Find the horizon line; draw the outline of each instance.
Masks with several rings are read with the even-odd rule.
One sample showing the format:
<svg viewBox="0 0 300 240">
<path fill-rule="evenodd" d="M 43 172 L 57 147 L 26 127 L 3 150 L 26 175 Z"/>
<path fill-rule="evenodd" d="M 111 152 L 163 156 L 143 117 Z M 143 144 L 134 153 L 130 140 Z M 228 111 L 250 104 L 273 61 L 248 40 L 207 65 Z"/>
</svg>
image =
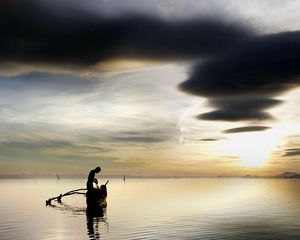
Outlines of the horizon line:
<svg viewBox="0 0 300 240">
<path fill-rule="evenodd" d="M 288 177 L 283 175 L 287 173 L 292 173 L 296 175 L 297 175 L 298 179 L 300 177 L 300 173 L 289 171 L 288 171 L 274 175 L 256 175 L 258 174 L 253 175 L 249 174 L 239 175 L 141 175 L 127 174 L 129 175 L 123 174 L 101 175 L 100 178 L 136 178 L 192 178 L 291 178 L 293 177 Z M 60 175 L 56 174 L 50 174 L 30 173 L 32 174 L 26 173 L 22 173 L 20 174 L 0 174 L 0 179 L 50 179 L 55 178 L 56 180 L 58 175 L 60 179 L 76 179 L 87 178 L 87 174 L 64 174 Z"/>
</svg>

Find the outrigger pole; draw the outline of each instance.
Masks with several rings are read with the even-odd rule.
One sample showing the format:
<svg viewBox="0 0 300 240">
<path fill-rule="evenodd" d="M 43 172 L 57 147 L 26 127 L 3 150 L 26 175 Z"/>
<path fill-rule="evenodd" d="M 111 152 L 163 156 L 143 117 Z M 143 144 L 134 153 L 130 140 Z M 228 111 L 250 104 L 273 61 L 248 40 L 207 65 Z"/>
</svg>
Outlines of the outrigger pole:
<svg viewBox="0 0 300 240">
<path fill-rule="evenodd" d="M 46 206 L 51 205 L 51 201 L 55 200 L 59 203 L 63 203 L 61 202 L 61 198 L 67 196 L 75 194 L 86 195 L 86 192 L 80 192 L 83 191 L 87 191 L 87 188 L 79 188 L 81 189 L 77 189 L 69 191 L 63 194 L 58 195 L 60 196 L 50 198 L 47 200 L 46 201 Z M 110 181 L 108 179 L 107 182 L 103 185 L 108 185 L 106 184 Z"/>
<path fill-rule="evenodd" d="M 79 194 L 84 195 L 87 193 L 85 192 L 79 192 L 82 191 L 87 191 L 87 189 L 85 188 L 79 188 L 81 189 L 77 189 L 69 191 L 63 194 L 58 195 L 60 196 L 50 198 L 47 200 L 46 201 L 46 206 L 51 205 L 51 201 L 54 200 L 55 200 L 59 203 L 61 203 L 61 198 L 67 196 L 75 194 Z"/>
</svg>

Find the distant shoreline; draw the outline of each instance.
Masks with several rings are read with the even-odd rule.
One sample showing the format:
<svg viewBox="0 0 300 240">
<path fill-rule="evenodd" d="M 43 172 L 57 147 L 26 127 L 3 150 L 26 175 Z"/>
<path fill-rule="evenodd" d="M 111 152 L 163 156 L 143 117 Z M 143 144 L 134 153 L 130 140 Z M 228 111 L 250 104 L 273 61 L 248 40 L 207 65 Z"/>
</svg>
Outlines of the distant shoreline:
<svg viewBox="0 0 300 240">
<path fill-rule="evenodd" d="M 268 179 L 298 179 L 300 178 L 300 174 L 299 174 L 295 172 L 286 172 L 281 174 L 272 176 L 247 175 L 235 176 L 226 175 L 214 176 L 159 176 L 151 175 L 147 176 L 139 175 L 126 175 L 125 174 L 126 179 L 185 179 L 189 178 L 190 179 L 213 178 L 218 178 L 216 179 L 225 178 L 231 178 L 254 179 L 256 178 L 261 179 L 261 178 Z M 59 179 L 57 178 L 57 174 L 13 174 L 11 175 L 0 175 L 0 179 L 56 179 L 58 180 L 63 179 L 83 179 L 87 178 L 87 175 L 82 174 L 66 175 L 59 175 Z M 119 178 L 123 179 L 124 175 L 101 175 L 100 178 L 114 178 L 118 179 Z"/>
</svg>

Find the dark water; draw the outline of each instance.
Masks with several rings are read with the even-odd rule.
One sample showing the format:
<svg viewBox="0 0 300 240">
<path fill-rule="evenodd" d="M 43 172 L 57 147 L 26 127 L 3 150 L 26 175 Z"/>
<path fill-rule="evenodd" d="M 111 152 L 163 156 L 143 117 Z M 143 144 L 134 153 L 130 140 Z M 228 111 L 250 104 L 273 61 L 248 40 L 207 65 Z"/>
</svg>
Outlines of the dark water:
<svg viewBox="0 0 300 240">
<path fill-rule="evenodd" d="M 77 180 L 0 180 L 1 197 L 0 204 L 0 239 L 48 239 L 137 239 L 215 239 L 252 239 L 268 239 L 272 240 L 281 239 L 300 239 L 300 180 L 282 179 L 127 179 L 126 183 L 118 179 L 111 179 L 108 188 L 108 208 L 102 217 L 88 218 L 85 213 L 85 197 L 79 196 L 66 198 L 63 205 L 58 205 L 54 207 L 45 207 L 45 199 L 76 188 L 84 187 L 85 179 Z"/>
</svg>

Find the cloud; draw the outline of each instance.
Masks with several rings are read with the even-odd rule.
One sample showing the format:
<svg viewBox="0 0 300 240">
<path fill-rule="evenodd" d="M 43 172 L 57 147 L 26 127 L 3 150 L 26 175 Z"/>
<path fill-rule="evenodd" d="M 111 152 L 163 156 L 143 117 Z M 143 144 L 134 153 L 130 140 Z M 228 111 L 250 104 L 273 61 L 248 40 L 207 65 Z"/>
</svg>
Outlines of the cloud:
<svg viewBox="0 0 300 240">
<path fill-rule="evenodd" d="M 264 131 L 268 129 L 270 129 L 270 127 L 264 126 L 247 126 L 245 127 L 241 127 L 228 129 L 223 131 L 225 133 L 236 133 L 249 132 L 260 131 Z"/>
<path fill-rule="evenodd" d="M 201 114 L 197 116 L 198 119 L 207 120 L 230 121 L 255 120 L 263 120 L 272 119 L 272 116 L 264 111 L 265 110 L 275 106 L 283 102 L 277 99 L 263 98 L 243 98 L 233 98 L 211 99 L 208 104 L 218 109 L 213 111 Z"/>
<path fill-rule="evenodd" d="M 204 139 L 199 139 L 199 141 L 217 141 L 220 139 L 210 138 L 202 138 Z"/>
<path fill-rule="evenodd" d="M 219 108 L 215 111 L 199 115 L 198 118 L 209 120 L 220 120 L 233 121 L 258 119 L 259 120 L 270 119 L 271 117 L 265 110 L 278 104 L 271 98 L 300 85 L 300 31 L 294 32 L 285 32 L 254 37 L 244 42 L 232 51 L 196 65 L 188 79 L 179 85 L 179 89 L 190 94 L 207 97 L 213 106 Z M 230 99 L 225 101 L 225 104 L 221 101 L 215 101 L 216 98 Z M 234 103 L 231 108 L 226 102 Z M 258 97 L 263 100 L 252 100 Z M 247 107 L 240 107 L 247 104 Z M 237 110 L 241 110 L 240 114 Z"/>
<path fill-rule="evenodd" d="M 63 14 L 54 7 L 45 7 L 40 1 L 28 0 L 21 1 L 13 0 L 5 0 L 0 2 L 0 26 L 2 30 L 2 36 L 0 40 L 0 67 L 14 71 L 22 71 L 38 69 L 52 70 L 55 68 L 66 71 L 95 71 L 103 69 L 103 62 L 107 61 L 136 59 L 150 61 L 201 60 L 201 63 L 195 65 L 188 79 L 179 86 L 181 90 L 194 95 L 207 97 L 216 110 L 198 115 L 197 119 L 231 121 L 260 120 L 273 119 L 266 110 L 279 104 L 273 97 L 299 85 L 300 53 L 299 39 L 300 35 L 299 31 L 257 36 L 250 28 L 243 25 L 223 20 L 218 18 L 196 18 L 187 20 L 165 19 L 153 16 L 131 15 L 122 15 L 111 18 L 93 14 L 75 7 L 71 7 Z M 8 74 L 4 70 L 0 74 Z"/>
<path fill-rule="evenodd" d="M 287 32 L 256 37 L 244 42 L 238 47 L 234 51 L 216 58 L 203 64 L 196 65 L 189 79 L 179 86 L 182 90 L 192 94 L 210 97 L 249 95 L 248 96 L 266 95 L 271 96 L 279 94 L 299 84 L 300 62 L 300 47 L 299 43 L 300 37 L 300 31 Z"/>
<path fill-rule="evenodd" d="M 300 148 L 294 148 L 290 149 L 287 149 L 284 155 L 282 155 L 287 157 L 290 156 L 299 156 L 300 154 Z"/>
<path fill-rule="evenodd" d="M 109 139 L 110 139 L 114 142 L 118 142 L 122 143 L 123 142 L 142 143 L 152 143 L 163 142 L 169 140 L 171 137 L 169 133 L 162 131 L 161 132 L 150 130 L 152 131 L 122 131 L 118 132 L 117 136 L 110 136 Z"/>
<path fill-rule="evenodd" d="M 32 92 L 35 90 L 45 94 L 45 92 L 66 93 L 78 93 L 89 92 L 93 91 L 97 89 L 103 79 L 99 77 L 95 78 L 91 77 L 78 76 L 74 74 L 60 74 L 56 73 L 34 72 L 23 74 L 15 76 L 0 76 L 0 85 L 1 89 L 0 92 L 7 92 L 16 91 L 22 85 L 22 92 L 28 91 Z"/>
<path fill-rule="evenodd" d="M 68 135 L 67 133 L 61 131 L 57 133 L 43 131 L 37 134 L 37 130 L 33 131 L 30 136 L 28 130 L 20 134 L 20 133 L 13 129 L 9 129 L 9 134 L 4 133 L 6 132 L 1 131 L 1 135 L 6 137 L 0 141 L 0 146 L 1 156 L 9 158 L 26 158 L 30 159 L 30 157 L 39 158 L 43 155 L 43 159 L 61 159 L 65 160 L 70 159 L 95 159 L 99 157 L 103 157 L 106 153 L 111 152 L 111 148 L 105 146 L 105 144 L 95 143 L 82 140 L 73 136 L 71 137 L 60 137 Z"/>
<path fill-rule="evenodd" d="M 141 137 L 112 137 L 112 140 L 116 141 L 125 142 L 141 142 L 146 143 L 161 142 L 167 140 L 167 139 L 159 137 L 140 136 Z"/>
<path fill-rule="evenodd" d="M 86 12 L 77 12 L 76 18 L 70 13 L 72 8 L 63 15 L 58 14 L 53 10 L 46 9 L 33 0 L 25 0 L 21 2 L 16 0 L 5 0 L 0 2 L 0 25 L 1 29 L 0 50 L 0 63 L 5 64 L 11 63 L 23 64 L 53 65 L 62 68 L 88 67 L 101 61 L 113 58 L 130 58 L 164 60 L 191 59 L 218 54 L 235 46 L 238 42 L 251 34 L 249 30 L 242 26 L 220 20 L 203 18 L 183 21 L 164 20 L 157 17 L 132 15 L 110 18 L 93 15 Z"/>
</svg>

